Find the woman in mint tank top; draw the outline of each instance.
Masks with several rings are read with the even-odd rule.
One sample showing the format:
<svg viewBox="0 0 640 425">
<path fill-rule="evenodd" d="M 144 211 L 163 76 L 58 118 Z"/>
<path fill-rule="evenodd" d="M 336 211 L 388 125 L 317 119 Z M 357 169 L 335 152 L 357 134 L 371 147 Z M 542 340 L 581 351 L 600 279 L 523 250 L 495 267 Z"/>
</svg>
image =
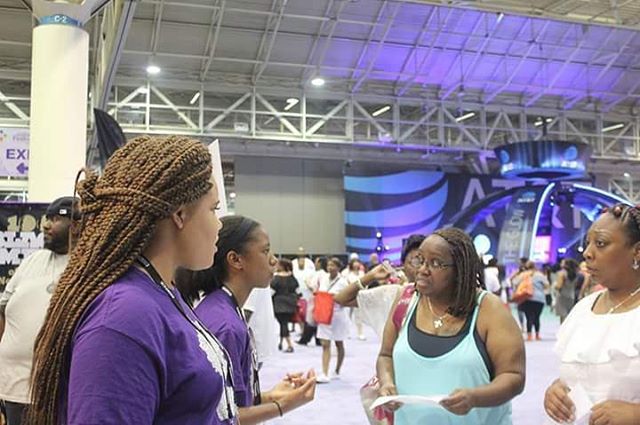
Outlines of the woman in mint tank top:
<svg viewBox="0 0 640 425">
<path fill-rule="evenodd" d="M 417 270 L 415 291 L 401 325 L 397 327 L 392 314 L 386 325 L 377 365 L 381 396 L 398 395 L 444 396 L 437 407 L 421 404 L 401 405 L 397 403 L 387 403 L 384 408 L 394 411 L 395 425 L 450 424 L 503 425 L 512 423 L 510 400 L 523 391 L 525 379 L 525 357 L 523 340 L 516 322 L 497 296 L 483 290 L 483 267 L 470 237 L 460 229 L 449 228 L 436 231 L 422 243 L 413 265 Z"/>
</svg>

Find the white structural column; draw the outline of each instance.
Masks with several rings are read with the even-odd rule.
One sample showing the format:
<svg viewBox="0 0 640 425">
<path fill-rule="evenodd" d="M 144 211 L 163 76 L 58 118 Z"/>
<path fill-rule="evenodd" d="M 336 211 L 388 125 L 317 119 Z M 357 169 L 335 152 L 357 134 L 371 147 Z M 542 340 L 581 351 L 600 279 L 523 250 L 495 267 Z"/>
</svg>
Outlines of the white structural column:
<svg viewBox="0 0 640 425">
<path fill-rule="evenodd" d="M 72 4 L 34 0 L 34 14 L 38 22 L 33 31 L 29 173 L 28 198 L 30 202 L 49 202 L 60 196 L 65 196 L 73 193 L 76 174 L 85 164 L 86 153 L 89 46 L 89 35 L 82 27 L 91 14 L 87 2 L 81 6 Z"/>
</svg>

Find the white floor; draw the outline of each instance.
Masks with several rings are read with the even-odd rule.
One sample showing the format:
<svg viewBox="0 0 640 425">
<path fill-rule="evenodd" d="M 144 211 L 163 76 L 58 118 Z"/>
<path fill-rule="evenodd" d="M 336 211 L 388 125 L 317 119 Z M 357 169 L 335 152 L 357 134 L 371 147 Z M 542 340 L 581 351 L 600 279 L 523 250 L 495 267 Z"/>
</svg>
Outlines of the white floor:
<svg viewBox="0 0 640 425">
<path fill-rule="evenodd" d="M 277 425 L 325 425 L 329 424 L 342 425 L 364 425 L 368 423 L 361 406 L 359 395 L 359 388 L 374 375 L 374 366 L 380 342 L 371 331 L 367 330 L 367 341 L 361 341 L 354 338 L 345 342 L 346 350 L 346 357 L 341 378 L 328 384 L 318 385 L 315 400 L 306 406 L 288 414 L 284 418 L 268 422 Z M 524 392 L 513 401 L 513 423 L 519 425 L 540 425 L 545 421 L 542 402 L 545 389 L 550 382 L 557 377 L 558 363 L 552 351 L 558 324 L 557 318 L 549 313 L 545 307 L 542 320 L 542 341 L 526 342 L 527 358 L 527 380 Z M 321 370 L 321 349 L 312 343 L 306 347 L 295 345 L 295 353 L 279 352 L 267 360 L 261 372 L 262 385 L 265 390 L 271 387 L 289 371 L 301 371 L 313 368 L 317 371 Z M 334 357 L 331 365 L 335 364 Z"/>
</svg>

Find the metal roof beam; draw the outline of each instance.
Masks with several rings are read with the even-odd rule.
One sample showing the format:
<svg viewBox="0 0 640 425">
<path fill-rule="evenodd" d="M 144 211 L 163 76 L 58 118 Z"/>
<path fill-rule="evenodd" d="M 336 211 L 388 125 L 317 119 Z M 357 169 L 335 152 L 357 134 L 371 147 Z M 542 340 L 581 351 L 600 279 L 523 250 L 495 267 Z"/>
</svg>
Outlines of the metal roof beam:
<svg viewBox="0 0 640 425">
<path fill-rule="evenodd" d="M 271 10 L 272 14 L 269 15 L 267 22 L 265 26 L 265 30 L 261 32 L 261 37 L 256 58 L 257 61 L 259 61 L 263 53 L 268 37 L 269 29 L 272 25 L 274 21 L 278 19 L 274 13 L 279 0 L 272 0 L 271 6 Z M 255 64 L 252 75 L 254 76 L 257 74 L 258 70 L 264 61 L 256 62 L 256 66 Z"/>
<path fill-rule="evenodd" d="M 591 84 L 592 86 L 596 86 L 616 62 L 617 62 L 628 46 L 636 37 L 638 33 L 631 32 L 629 37 L 623 44 L 619 49 L 617 54 L 613 55 L 609 61 L 600 71 L 593 82 Z M 569 109 L 573 107 L 578 102 L 584 98 L 590 96 L 590 91 L 583 94 L 585 95 L 580 95 L 575 98 L 565 105 L 565 109 Z M 622 76 L 618 76 L 615 81 L 611 84 L 611 88 L 615 87 Z M 626 74 L 623 70 L 620 75 L 624 75 Z M 608 40 L 604 42 L 608 45 Z"/>
<path fill-rule="evenodd" d="M 448 37 L 465 37 L 477 40 L 484 40 L 484 34 L 475 34 L 467 32 L 461 32 L 448 30 L 442 33 Z M 167 19 L 163 19 L 163 26 L 193 27 L 202 29 L 209 28 L 209 24 L 195 24 L 187 22 L 168 21 Z M 223 29 L 251 34 L 258 34 L 263 35 L 265 31 L 249 28 L 244 28 L 224 26 Z M 583 52 L 595 52 L 599 53 L 608 47 L 611 53 L 617 53 L 618 50 L 613 46 L 601 46 L 597 48 L 588 46 L 582 46 Z M 540 39 L 539 44 L 544 48 L 554 49 L 559 48 L 565 48 L 568 46 Z M 512 37 L 494 37 L 495 41 L 511 42 L 528 45 L 531 40 L 516 40 Z M 280 33 L 291 37 L 308 38 L 313 37 L 313 34 L 298 32 L 282 32 Z M 339 38 L 341 41 L 362 44 L 365 38 L 349 38 L 344 36 Z M 387 42 L 387 45 L 406 48 L 412 44 L 408 43 L 392 42 Z M 351 24 L 349 20 L 338 18 L 337 23 L 346 24 Z M 153 23 L 151 19 L 136 18 L 135 21 Z M 428 49 L 431 44 L 419 45 L 419 49 Z M 283 19 L 289 19 L 290 15 L 284 14 Z M 227 7 L 225 10 L 228 14 L 231 9 Z M 376 26 L 384 26 L 384 24 L 374 24 Z M 448 8 L 449 12 L 457 9 Z M 434 29 L 433 32 L 438 32 L 439 29 Z M 545 23 L 553 21 L 542 21 Z M 366 26 L 372 26 L 373 24 L 365 25 Z"/>
<path fill-rule="evenodd" d="M 544 18 L 552 19 L 557 21 L 584 24 L 595 24 L 603 26 L 616 27 L 634 29 L 634 25 L 629 25 L 623 24 L 613 16 L 611 17 L 603 17 L 602 13 L 593 15 L 586 14 L 580 10 L 578 13 L 559 13 L 555 12 L 549 7 L 538 7 L 539 2 L 521 2 L 517 4 L 514 1 L 509 3 L 497 1 L 484 1 L 480 2 L 458 2 L 447 4 L 446 7 L 454 7 L 459 9 L 474 10 L 478 10 L 497 13 L 501 12 L 523 16 L 528 16 L 539 19 Z M 442 0 L 409 0 L 414 3 L 425 4 L 430 4 L 442 6 Z M 632 0 L 624 5 L 630 4 L 637 0 Z M 607 11 L 612 9 L 608 7 Z"/>
<path fill-rule="evenodd" d="M 198 82 L 178 79 L 154 79 L 154 84 L 159 87 L 175 90 L 193 91 L 203 89 L 205 93 L 210 92 L 219 94 L 243 95 L 247 90 L 247 86 L 234 82 L 228 82 L 223 78 L 217 78 L 202 85 Z M 404 105 L 413 105 L 417 107 L 425 104 L 426 99 L 419 95 L 408 95 L 400 97 L 385 93 L 372 94 L 361 93 L 356 95 L 358 100 L 372 103 L 389 104 L 393 99 L 397 99 Z M 558 108 L 557 105 L 540 106 L 526 109 L 527 114 L 538 116 L 542 115 L 546 116 L 555 115 L 564 112 L 567 117 L 589 120 L 594 120 L 596 116 L 592 110 L 587 111 L 573 110 L 568 112 Z M 463 108 L 474 111 L 484 108 L 488 111 L 496 112 L 503 111 L 512 114 L 522 113 L 523 108 L 517 104 L 485 104 L 467 99 L 462 104 Z M 340 100 L 350 97 L 348 91 L 339 91 L 327 89 L 322 91 L 312 90 L 306 94 L 307 98 L 334 100 Z M 270 84 L 260 88 L 260 93 L 280 97 L 285 100 L 292 95 L 290 85 L 279 86 L 275 84 Z M 122 87 L 136 88 L 140 85 L 146 84 L 147 78 L 119 77 L 116 82 Z M 629 114 L 610 113 L 606 115 L 613 121 L 623 121 L 629 119 Z M 450 101 L 445 101 L 445 104 L 453 108 L 459 107 L 458 102 Z M 640 94 L 636 94 L 636 98 L 640 98 Z"/>
<path fill-rule="evenodd" d="M 338 22 L 340 22 L 340 16 L 345 7 L 349 3 L 343 1 L 339 5 L 335 15 L 335 18 L 331 20 L 331 26 L 328 34 L 323 45 L 322 49 L 317 61 L 316 65 L 311 67 L 319 73 L 321 69 L 329 47 L 333 39 Z M 311 73 L 308 73 L 303 82 L 303 86 L 307 85 L 309 80 L 315 76 Z"/>
<path fill-rule="evenodd" d="M 327 22 L 332 22 L 327 20 L 321 22 L 317 32 L 314 37 L 311 49 L 310 48 L 309 53 L 307 56 L 306 64 L 310 64 L 312 60 L 319 45 L 320 40 L 323 33 L 324 33 Z M 332 9 L 335 2 L 335 0 L 329 0 L 325 9 L 323 16 L 327 16 Z M 304 81 L 308 78 L 307 71 L 308 70 L 304 69 L 301 74 L 301 80 Z M 334 29 L 337 22 L 335 19 L 332 24 L 333 24 Z M 344 5 L 344 3 L 341 4 Z"/>
<path fill-rule="evenodd" d="M 151 44 L 150 49 L 152 53 L 156 52 L 160 35 L 161 24 L 164 7 L 164 0 L 161 0 L 159 4 L 156 5 L 154 12 L 154 27 L 150 43 Z"/>
<path fill-rule="evenodd" d="M 392 25 L 399 10 L 400 5 L 401 4 L 397 3 L 391 13 L 384 28 L 383 33 L 381 37 L 377 43 L 377 47 L 373 55 L 370 59 L 369 63 L 366 69 L 359 78 L 356 82 L 352 88 L 351 92 L 353 93 L 357 92 L 364 82 L 369 76 L 381 52 L 390 31 Z M 360 68 L 357 65 L 356 69 Z"/>
<path fill-rule="evenodd" d="M 29 120 L 29 116 L 24 112 L 17 106 L 16 106 L 14 102 L 9 99 L 5 94 L 0 91 L 0 102 L 1 102 L 12 112 L 20 119 L 23 120 Z"/>
<path fill-rule="evenodd" d="M 151 91 L 153 91 L 160 99 L 164 103 L 172 109 L 187 125 L 193 129 L 197 129 L 199 127 L 185 114 L 165 95 L 157 88 L 154 86 L 150 86 Z"/>
<path fill-rule="evenodd" d="M 581 47 L 585 44 L 588 38 L 589 28 L 587 28 L 583 34 L 581 39 L 578 44 L 567 58 L 563 63 L 558 71 L 556 71 L 554 76 L 547 86 L 547 90 L 540 91 L 527 101 L 526 100 L 525 107 L 530 107 L 536 102 L 543 96 L 545 95 L 548 90 L 551 90 L 558 80 L 559 80 L 567 66 L 571 63 L 575 56 L 581 51 Z M 614 32 L 614 29 L 609 30 Z"/>
<path fill-rule="evenodd" d="M 217 116 L 210 122 L 205 126 L 205 130 L 210 130 L 226 118 L 229 114 L 235 110 L 251 96 L 251 92 L 248 92 L 243 95 L 230 106 Z"/>
<path fill-rule="evenodd" d="M 0 80 L 4 80 L 27 81 L 31 81 L 31 72 L 28 70 L 18 70 L 4 69 L 0 69 Z"/>
<path fill-rule="evenodd" d="M 511 83 L 509 86 L 516 91 L 522 92 L 534 90 L 545 90 L 549 87 L 532 83 L 526 84 L 521 84 Z M 504 86 L 503 82 L 499 81 L 475 79 L 467 81 L 467 91 L 470 87 L 483 85 L 488 86 Z M 223 58 L 219 57 L 214 60 L 232 63 L 257 64 L 261 62 L 254 59 Z M 608 96 L 615 97 L 617 96 L 638 97 L 634 95 L 627 95 L 621 92 L 614 92 L 602 90 L 592 91 L 592 95 L 597 96 Z M 315 65 L 310 65 L 295 63 L 271 62 L 271 65 L 283 67 L 288 67 L 314 69 Z M 562 87 L 562 90 L 570 96 L 577 96 L 583 94 L 583 90 L 567 87 Z M 353 68 L 349 67 L 327 66 L 323 66 L 324 69 L 341 72 L 352 72 Z M 382 71 L 375 71 L 378 76 L 387 76 L 391 79 L 395 79 L 399 76 L 398 72 Z M 428 83 L 423 86 L 428 89 L 436 87 L 437 83 Z M 177 55 L 172 54 L 168 57 L 186 57 L 193 58 L 193 56 Z M 283 80 L 282 81 L 291 84 L 292 80 Z M 216 78 L 226 74 L 220 72 Z M 411 77 L 408 75 L 399 75 L 401 77 Z M 484 103 L 490 103 L 485 98 Z M 388 90 L 393 90 L 390 85 Z M 251 84 L 248 80 L 246 84 Z M 194 83 L 194 87 L 198 85 Z"/>
<path fill-rule="evenodd" d="M 226 6 L 226 0 L 216 0 L 217 5 L 219 2 L 220 7 L 214 10 L 209 28 L 204 54 L 206 57 L 203 61 L 201 67 L 200 75 L 199 77 L 200 81 L 204 81 L 208 73 L 214 56 L 216 51 L 218 41 Z"/>
<path fill-rule="evenodd" d="M 424 67 L 431 56 L 434 50 L 438 40 L 450 17 L 454 9 L 453 8 L 449 8 L 446 16 L 442 22 L 438 21 L 440 25 L 436 31 L 429 46 L 427 52 L 413 74 L 405 83 L 398 93 L 399 96 L 403 96 L 415 82 L 420 75 Z M 434 8 L 439 19 L 440 16 L 440 8 Z M 418 49 L 423 47 L 421 46 L 415 45 L 413 50 L 417 53 Z M 401 76 L 397 77 L 401 79 Z"/>
<path fill-rule="evenodd" d="M 272 31 L 271 38 L 262 64 L 258 68 L 257 72 L 254 72 L 254 75 L 252 79 L 254 86 L 258 82 L 266 68 L 268 64 L 275 42 L 278 33 L 283 17 L 284 11 L 289 0 L 281 0 L 279 11 L 276 20 L 275 25 Z M 268 31 L 266 29 L 265 36 Z"/>
<path fill-rule="evenodd" d="M 459 63 L 462 68 L 462 59 L 463 53 L 467 50 L 467 46 L 471 38 L 467 38 L 464 42 L 462 48 L 458 50 L 458 53 L 445 75 L 446 76 L 450 76 L 453 70 Z M 481 24 L 483 19 L 487 15 L 483 14 L 480 14 L 478 19 L 475 23 L 470 33 L 473 34 L 475 33 Z M 465 83 L 463 81 L 459 81 L 453 85 L 447 92 L 448 94 L 451 93 L 461 85 Z M 462 69 L 460 73 L 460 78 L 462 78 Z M 446 96 L 440 99 L 442 100 L 446 100 Z M 423 87 L 427 84 L 423 83 Z"/>
<path fill-rule="evenodd" d="M 438 8 L 432 7 L 429 11 L 425 20 L 422 26 L 422 30 L 421 30 L 416 38 L 414 43 L 401 68 L 400 69 L 400 75 L 406 73 L 408 66 L 412 59 L 415 61 L 417 61 L 418 46 L 422 44 L 422 40 L 427 32 L 431 23 L 432 19 L 436 14 L 435 12 Z M 395 92 L 398 93 L 398 87 L 400 83 L 400 78 L 398 78 L 395 83 L 396 87 Z"/>
<path fill-rule="evenodd" d="M 377 29 L 377 26 L 371 26 L 367 39 L 364 43 L 363 47 L 360 51 L 359 56 L 353 71 L 351 75 L 351 80 L 354 80 L 357 72 L 361 65 L 364 58 L 365 57 Z M 388 0 L 383 0 L 383 1 L 378 9 L 376 17 L 374 22 L 379 23 L 389 2 Z"/>
<path fill-rule="evenodd" d="M 255 94 L 256 99 L 266 107 L 268 111 L 275 115 L 276 118 L 292 133 L 297 136 L 301 135 L 300 131 L 288 120 L 277 110 L 261 95 L 258 93 Z"/>
<path fill-rule="evenodd" d="M 511 51 L 515 43 L 515 40 L 521 38 L 523 33 L 527 29 L 527 25 L 529 25 L 529 28 L 533 28 L 533 20 L 529 18 L 525 22 L 520 29 L 512 41 L 509 46 L 505 51 L 503 58 L 499 60 L 496 66 L 491 74 L 491 79 L 493 79 L 500 68 L 505 67 L 505 74 L 507 74 L 508 68 L 508 62 Z"/>
<path fill-rule="evenodd" d="M 604 112 L 609 112 L 617 105 L 626 99 L 635 95 L 635 93 L 640 87 L 640 79 L 639 77 L 632 87 L 626 94 L 619 97 L 613 101 L 605 105 L 603 109 Z M 640 97 L 640 93 L 636 96 Z"/>
<path fill-rule="evenodd" d="M 468 78 L 470 74 L 475 68 L 475 66 L 480 58 L 484 52 L 487 46 L 500 27 L 500 25 L 504 20 L 504 18 L 499 18 L 499 14 L 495 23 L 491 33 L 486 35 L 484 40 L 481 45 L 478 49 L 471 63 L 464 72 L 461 76 L 461 80 L 460 84 L 464 86 L 464 83 Z M 455 90 L 457 86 L 453 86 L 442 96 L 442 100 L 448 98 Z M 484 17 L 486 22 L 487 16 L 485 13 Z M 463 69 L 463 62 L 461 62 L 461 66 Z M 460 60 L 462 61 L 462 57 Z"/>
</svg>

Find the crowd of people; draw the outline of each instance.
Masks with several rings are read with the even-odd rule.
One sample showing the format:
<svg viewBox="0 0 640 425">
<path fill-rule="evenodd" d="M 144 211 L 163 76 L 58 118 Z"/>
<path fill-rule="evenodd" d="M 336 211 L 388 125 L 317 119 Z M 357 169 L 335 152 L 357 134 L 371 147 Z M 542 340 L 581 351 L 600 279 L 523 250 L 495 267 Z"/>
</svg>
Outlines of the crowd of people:
<svg viewBox="0 0 640 425">
<path fill-rule="evenodd" d="M 512 424 L 511 401 L 523 391 L 525 383 L 525 341 L 540 340 L 541 313 L 548 304 L 562 321 L 555 348 L 561 375 L 546 390 L 543 407 L 550 420 L 563 423 L 580 419 L 576 394 L 583 394 L 594 406 L 587 412 L 589 425 L 640 423 L 640 315 L 640 208 L 620 204 L 606 210 L 590 227 L 582 266 L 567 257 L 556 267 L 539 267 L 525 257 L 509 278 L 495 259 L 484 265 L 469 235 L 457 228 L 442 228 L 428 235 L 413 235 L 405 241 L 398 268 L 372 254 L 366 267 L 355 255 L 345 264 L 338 256 L 309 258 L 302 248 L 295 259 L 276 258 L 267 229 L 251 218 L 238 215 L 217 218 L 218 192 L 211 176 L 211 158 L 202 143 L 179 137 L 160 138 L 138 137 L 116 151 L 100 176 L 88 170 L 77 186 L 79 198 L 63 197 L 51 203 L 43 227 L 45 246 L 21 263 L 0 298 L 0 392 L 8 425 L 109 424 L 260 424 L 313 402 L 317 385 L 340 377 L 352 324 L 361 340 L 367 325 L 381 338 L 375 377 L 368 388 L 377 396 L 392 397 L 368 417 L 372 424 Z M 299 344 L 321 344 L 321 371 L 289 371 L 268 391 L 260 385 L 260 369 L 271 347 L 293 354 L 292 326 L 299 326 Z M 401 404 L 395 396 L 432 396 L 433 404 Z M 521 327 L 508 307 L 513 302 Z M 333 345 L 337 351 L 336 364 L 331 364 Z"/>
</svg>

